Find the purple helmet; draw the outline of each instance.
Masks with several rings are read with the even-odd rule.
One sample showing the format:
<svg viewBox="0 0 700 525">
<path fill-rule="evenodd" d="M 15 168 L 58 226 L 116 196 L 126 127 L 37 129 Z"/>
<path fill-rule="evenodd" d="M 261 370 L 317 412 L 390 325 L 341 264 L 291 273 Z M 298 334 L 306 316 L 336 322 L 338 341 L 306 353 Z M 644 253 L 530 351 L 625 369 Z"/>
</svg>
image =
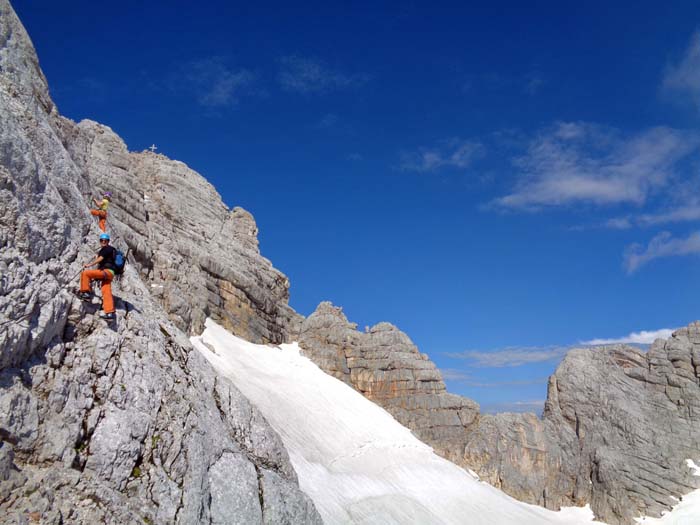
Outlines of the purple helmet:
<svg viewBox="0 0 700 525">
<path fill-rule="evenodd" d="M 112 197 L 112 196 L 111 192 L 107 191 L 105 192 L 104 192 L 103 196 L 106 198 L 111 199 Z"/>
</svg>

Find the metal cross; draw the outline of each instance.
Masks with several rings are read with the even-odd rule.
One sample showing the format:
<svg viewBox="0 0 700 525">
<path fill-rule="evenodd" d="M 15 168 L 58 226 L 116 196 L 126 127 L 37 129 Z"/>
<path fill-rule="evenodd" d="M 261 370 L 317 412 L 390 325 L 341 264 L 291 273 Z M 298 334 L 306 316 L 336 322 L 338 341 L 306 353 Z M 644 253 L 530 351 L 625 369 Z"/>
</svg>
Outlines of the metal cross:
<svg viewBox="0 0 700 525">
<path fill-rule="evenodd" d="M 149 148 L 148 148 L 153 154 L 157 148 L 153 143 L 152 146 Z"/>
</svg>

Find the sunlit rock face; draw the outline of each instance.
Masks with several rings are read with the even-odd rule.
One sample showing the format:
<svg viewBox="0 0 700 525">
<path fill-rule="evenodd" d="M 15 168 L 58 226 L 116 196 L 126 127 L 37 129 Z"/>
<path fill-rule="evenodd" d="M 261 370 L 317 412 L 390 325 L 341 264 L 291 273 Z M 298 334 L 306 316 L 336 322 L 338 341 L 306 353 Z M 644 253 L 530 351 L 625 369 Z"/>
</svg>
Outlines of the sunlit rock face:
<svg viewBox="0 0 700 525">
<path fill-rule="evenodd" d="M 676 331 L 668 340 L 657 340 L 646 354 L 629 346 L 620 346 L 575 350 L 569 353 L 550 380 L 543 419 L 550 440 L 560 447 L 562 460 L 571 458 L 576 474 L 572 484 L 574 497 L 589 499 L 599 514 L 610 523 L 631 523 L 632 518 L 641 514 L 658 515 L 676 503 L 671 497 L 677 498 L 700 486 L 700 478 L 691 475 L 685 461 L 700 456 L 700 322 Z"/>
<path fill-rule="evenodd" d="M 130 253 L 140 272 L 172 320 L 183 330 L 190 333 L 200 333 L 206 317 L 212 317 L 237 335 L 256 342 L 282 342 L 288 339 L 289 329 L 300 323 L 300 317 L 288 306 L 289 280 L 259 253 L 257 236 L 258 230 L 253 216 L 241 208 L 228 209 L 212 185 L 184 164 L 152 152 L 130 153 L 121 139 L 109 128 L 91 121 L 83 121 L 77 125 L 68 145 L 73 157 L 90 177 L 94 191 L 111 191 L 114 196 L 108 219 Z"/>
<path fill-rule="evenodd" d="M 550 380 L 544 415 L 481 415 L 475 402 L 448 393 L 435 365 L 398 328 L 383 322 L 361 333 L 338 309 L 325 302 L 306 320 L 288 307 L 289 281 L 259 253 L 255 220 L 243 208 L 228 209 L 212 186 L 184 164 L 150 152 L 134 153 L 107 127 L 88 120 L 77 124 L 60 116 L 52 100 L 32 44 L 7 0 L 0 0 L 0 440 L 0 514 L 11 523 L 38 517 L 45 523 L 221 522 L 232 513 L 247 521 L 314 523 L 319 516 L 299 487 L 279 438 L 234 386 L 217 376 L 193 350 L 185 335 L 200 332 L 208 316 L 246 340 L 265 343 L 300 340 L 306 354 L 326 370 L 379 404 L 444 457 L 478 472 L 482 478 L 520 499 L 549 507 L 590 502 L 597 515 L 610 523 L 630 523 L 633 516 L 659 513 L 698 484 L 684 464 L 687 457 L 700 462 L 700 325 L 694 323 L 645 353 L 626 347 L 571 351 Z M 129 253 L 130 265 L 115 289 L 119 321 L 109 326 L 95 316 L 100 304 L 79 303 L 70 293 L 82 264 L 95 254 L 98 229 L 88 210 L 90 196 L 108 190 L 114 194 L 107 225 L 116 245 Z"/>
<path fill-rule="evenodd" d="M 286 281 L 258 255 L 253 218 L 241 210 L 227 211 L 213 191 L 182 165 L 162 158 L 127 154 L 117 136 L 93 122 L 78 125 L 60 116 L 52 102 L 32 44 L 8 2 L 0 0 L 0 517 L 2 523 L 230 523 L 233 517 L 241 523 L 321 523 L 312 502 L 299 490 L 296 475 L 278 435 L 230 382 L 220 377 L 192 346 L 182 329 L 193 330 L 225 288 L 241 296 L 242 309 L 259 312 L 228 321 L 255 340 L 283 338 L 284 314 L 277 316 L 275 302 L 286 297 Z M 114 288 L 118 320 L 109 324 L 98 318 L 99 300 L 81 302 L 72 294 L 81 265 L 95 255 L 99 230 L 88 212 L 89 194 L 105 188 L 100 155 L 114 159 L 108 175 L 118 182 L 110 186 L 115 196 L 122 192 L 124 207 L 115 206 L 107 222 L 118 246 L 131 247 L 136 256 Z M 161 213 L 157 228 L 149 229 L 141 184 L 156 184 L 161 170 L 165 179 L 180 177 L 190 194 Z M 185 286 L 211 287 L 211 298 L 188 306 Z M 205 256 L 175 257 L 190 250 L 203 230 L 210 232 Z M 152 235 L 176 245 L 168 262 L 146 264 L 170 254 L 152 247 Z M 200 197 L 210 202 L 195 219 L 178 212 Z M 172 270 L 179 261 L 178 275 L 160 278 L 166 297 L 151 293 L 157 273 Z M 230 266 L 222 265 L 218 255 L 226 244 L 237 246 Z M 167 235 L 179 228 L 195 233 L 182 235 L 182 244 Z M 181 291 L 181 303 L 169 298 L 168 284 Z M 165 224 L 169 209 L 173 225 Z M 246 270 L 253 260 L 258 269 Z M 149 174 L 140 179 L 135 170 Z"/>
<path fill-rule="evenodd" d="M 462 450 L 464 443 L 464 428 L 470 426 L 478 414 L 478 404 L 468 399 L 447 393 L 440 374 L 435 365 L 425 354 L 421 354 L 405 333 L 389 323 L 380 323 L 362 332 L 357 330 L 356 324 L 350 323 L 340 309 L 329 303 L 321 303 L 313 314 L 302 322 L 299 341 L 304 353 L 328 373 L 342 380 L 391 413 L 399 422 L 412 429 L 419 438 L 433 445 L 438 442 L 444 443 L 446 449 Z"/>
<path fill-rule="evenodd" d="M 698 486 L 698 478 L 691 475 L 684 460 L 700 455 L 700 325 L 694 324 L 675 333 L 668 341 L 657 341 L 647 354 L 626 345 L 571 351 L 550 380 L 543 419 L 531 414 L 482 415 L 474 402 L 445 392 L 445 386 L 435 365 L 413 345 L 407 335 L 385 322 L 361 332 L 331 303 L 323 303 L 302 323 L 299 339 L 302 350 L 322 368 L 386 409 L 443 457 L 477 472 L 481 478 L 518 499 L 552 508 L 590 503 L 597 516 L 612 524 L 629 524 L 636 515 L 658 515 L 672 506 L 675 500 Z"/>
</svg>

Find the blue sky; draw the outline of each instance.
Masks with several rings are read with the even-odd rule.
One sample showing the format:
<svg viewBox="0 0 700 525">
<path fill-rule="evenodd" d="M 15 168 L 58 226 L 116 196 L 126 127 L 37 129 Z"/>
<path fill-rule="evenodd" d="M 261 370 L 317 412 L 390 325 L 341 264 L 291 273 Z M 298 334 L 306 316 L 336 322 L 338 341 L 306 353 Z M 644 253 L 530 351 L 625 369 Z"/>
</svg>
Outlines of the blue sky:
<svg viewBox="0 0 700 525">
<path fill-rule="evenodd" d="M 449 389 L 477 400 L 486 411 L 541 407 L 548 375 L 552 373 L 565 348 L 584 341 L 621 338 L 633 332 L 680 327 L 698 318 L 700 231 L 700 5 L 696 2 L 589 2 L 582 4 L 543 1 L 527 8 L 519 2 L 463 3 L 340 3 L 274 4 L 121 2 L 119 6 L 80 1 L 65 4 L 17 0 L 13 4 L 33 40 L 60 112 L 76 121 L 88 117 L 112 127 L 134 151 L 155 143 L 163 154 L 185 162 L 215 184 L 228 205 L 250 209 L 259 224 L 262 253 L 291 278 L 291 306 L 307 316 L 322 299 L 343 306 L 348 317 L 363 327 L 386 319 L 400 327 L 443 369 Z"/>
</svg>

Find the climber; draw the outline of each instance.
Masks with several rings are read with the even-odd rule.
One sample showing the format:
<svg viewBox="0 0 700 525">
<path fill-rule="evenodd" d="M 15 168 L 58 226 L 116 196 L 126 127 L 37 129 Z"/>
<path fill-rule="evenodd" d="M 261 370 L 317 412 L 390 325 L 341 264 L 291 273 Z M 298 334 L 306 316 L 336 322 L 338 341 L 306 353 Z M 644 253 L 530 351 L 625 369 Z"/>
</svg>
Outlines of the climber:
<svg viewBox="0 0 700 525">
<path fill-rule="evenodd" d="M 99 315 L 104 319 L 111 320 L 116 319 L 113 298 L 111 290 L 111 283 L 115 274 L 115 261 L 117 250 L 113 247 L 109 245 L 110 241 L 110 236 L 106 233 L 102 233 L 99 237 L 101 248 L 94 259 L 82 267 L 86 269 L 81 272 L 79 295 L 81 299 L 90 301 L 93 295 L 91 291 L 90 284 L 92 280 L 101 280 L 101 286 L 103 305 L 103 312 Z M 98 264 L 98 269 L 87 270 L 87 268 Z"/>
<path fill-rule="evenodd" d="M 112 197 L 111 192 L 106 192 L 103 194 L 103 198 L 100 202 L 97 199 L 93 198 L 95 205 L 98 209 L 91 209 L 90 212 L 93 216 L 99 217 L 99 221 L 98 223 L 99 227 L 102 232 L 106 232 L 106 225 L 107 209 Z"/>
</svg>

